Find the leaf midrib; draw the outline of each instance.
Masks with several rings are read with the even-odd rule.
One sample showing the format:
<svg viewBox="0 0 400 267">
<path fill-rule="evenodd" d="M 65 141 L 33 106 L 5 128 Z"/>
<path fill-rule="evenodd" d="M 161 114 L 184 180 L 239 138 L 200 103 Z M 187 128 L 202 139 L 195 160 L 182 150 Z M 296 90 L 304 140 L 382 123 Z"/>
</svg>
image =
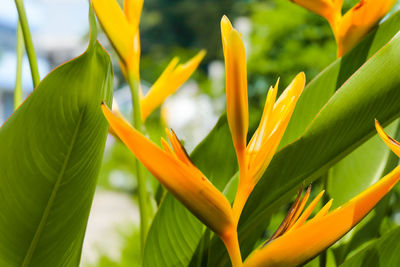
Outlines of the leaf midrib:
<svg viewBox="0 0 400 267">
<path fill-rule="evenodd" d="M 66 156 L 63 165 L 57 178 L 44 211 L 42 217 L 34 235 L 29 247 L 23 260 L 22 267 L 26 267 L 30 263 L 45 226 L 47 222 L 48 217 L 54 201 L 62 180 L 64 176 L 66 168 L 69 162 L 72 151 L 75 144 L 81 124 L 83 118 L 84 112 L 82 112 L 80 116 L 76 127 Z"/>
</svg>

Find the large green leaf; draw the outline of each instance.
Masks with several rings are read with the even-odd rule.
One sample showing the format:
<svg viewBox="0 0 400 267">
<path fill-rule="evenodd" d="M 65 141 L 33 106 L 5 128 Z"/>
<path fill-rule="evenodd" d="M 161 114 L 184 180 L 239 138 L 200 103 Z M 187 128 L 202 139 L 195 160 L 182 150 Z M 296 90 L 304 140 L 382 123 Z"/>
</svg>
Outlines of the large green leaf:
<svg viewBox="0 0 400 267">
<path fill-rule="evenodd" d="M 400 235 L 400 227 L 397 228 L 387 233 L 350 258 L 341 265 L 339 266 L 348 267 L 367 267 L 388 266 L 392 267 L 396 266 L 400 266 L 400 241 L 399 243 Z"/>
<path fill-rule="evenodd" d="M 78 266 L 79 264 L 84 234 L 103 154 L 108 126 L 100 108 L 101 100 L 111 104 L 112 88 L 112 67 L 109 57 L 105 51 L 96 41 L 96 34 L 92 31 L 90 45 L 86 52 L 77 58 L 55 69 L 43 79 L 31 95 L 5 123 L 0 130 L 0 266 Z M 90 24 L 94 24 L 94 18 L 92 13 Z"/>
<path fill-rule="evenodd" d="M 183 205 L 170 194 L 167 194 L 161 204 L 154 219 L 149 231 L 144 252 L 143 266 L 188 266 L 199 243 L 205 229 L 201 222 L 196 219 Z M 209 135 L 196 148 L 191 155 L 191 159 L 195 164 L 208 178 L 218 189 L 222 190 L 227 182 L 237 170 L 237 164 L 231 137 L 226 121 L 226 117 L 224 114 Z"/>
<path fill-rule="evenodd" d="M 291 196 L 303 180 L 310 182 L 316 179 L 330 167 L 364 142 L 375 133 L 374 124 L 374 118 L 378 118 L 385 126 L 393 120 L 400 114 L 400 78 L 399 73 L 400 67 L 397 63 L 400 59 L 400 34 L 398 34 L 372 57 L 341 87 L 321 110 L 302 136 L 294 142 L 281 149 L 275 156 L 261 180 L 252 193 L 244 209 L 239 226 L 239 239 L 243 254 L 247 255 L 256 238 L 259 238 L 266 227 L 265 223 L 273 210 Z M 218 258 L 212 265 L 214 266 L 221 261 L 228 262 L 226 255 Z M 218 249 L 213 249 L 214 253 L 218 254 Z M 220 251 L 225 251 L 221 247 Z"/>
</svg>

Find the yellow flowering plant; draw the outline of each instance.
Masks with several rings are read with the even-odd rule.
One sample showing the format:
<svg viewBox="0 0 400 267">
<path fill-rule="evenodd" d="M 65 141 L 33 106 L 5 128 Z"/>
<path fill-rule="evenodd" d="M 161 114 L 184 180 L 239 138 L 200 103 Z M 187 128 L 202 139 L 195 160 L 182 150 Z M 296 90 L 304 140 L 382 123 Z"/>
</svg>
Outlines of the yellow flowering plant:
<svg viewBox="0 0 400 267">
<path fill-rule="evenodd" d="M 122 8 L 116 0 L 89 0 L 89 39 L 87 49 L 79 56 L 57 67 L 41 80 L 27 18 L 22 0 L 15 0 L 18 13 L 16 81 L 14 95 L 14 111 L 0 127 L 0 266 L 86 266 L 84 239 L 91 239 L 85 232 L 93 199 L 97 188 L 99 173 L 103 175 L 103 153 L 111 153 L 106 145 L 107 133 L 112 133 L 134 154 L 133 169 L 138 182 L 130 192 L 138 201 L 140 221 L 140 237 L 135 233 L 121 253 L 121 262 L 115 265 L 144 266 L 345 266 L 400 266 L 399 242 L 400 228 L 396 219 L 399 213 L 399 191 L 396 185 L 399 181 L 400 133 L 400 13 L 395 13 L 382 23 L 377 24 L 396 2 L 362 0 L 342 16 L 343 0 L 292 0 L 298 4 L 326 18 L 331 26 L 338 46 L 338 56 L 348 55 L 334 62 L 307 83 L 310 72 L 299 72 L 287 84 L 277 76 L 262 98 L 254 92 L 256 86 L 247 72 L 252 36 L 238 30 L 245 20 L 241 17 L 236 26 L 224 15 L 220 21 L 221 52 L 225 65 L 226 110 L 206 137 L 189 154 L 173 129 L 166 129 L 158 145 L 148 138 L 144 124 L 149 115 L 190 78 L 205 56 L 203 50 L 182 65 L 175 56 L 145 95 L 142 91 L 140 73 L 141 47 L 139 25 L 144 2 L 140 0 L 124 0 Z M 112 106 L 113 74 L 111 58 L 97 40 L 96 17 L 118 56 L 122 73 L 132 92 L 133 122 L 129 122 Z M 35 90 L 22 102 L 22 57 L 24 48 L 28 56 Z M 147 188 L 144 167 L 159 182 L 157 193 Z M 0 120 L 4 113 L 3 102 L 10 98 L 0 90 Z M 114 260 L 104 260 L 102 256 L 97 266 L 114 266 Z M 114 245 L 103 232 L 97 231 L 104 244 Z M 196 7 L 199 13 L 209 9 L 207 1 Z M 122 208 L 120 204 L 108 203 L 114 208 Z M 278 25 L 265 25 L 267 31 Z M 298 58 L 292 58 L 293 65 L 297 66 Z"/>
</svg>

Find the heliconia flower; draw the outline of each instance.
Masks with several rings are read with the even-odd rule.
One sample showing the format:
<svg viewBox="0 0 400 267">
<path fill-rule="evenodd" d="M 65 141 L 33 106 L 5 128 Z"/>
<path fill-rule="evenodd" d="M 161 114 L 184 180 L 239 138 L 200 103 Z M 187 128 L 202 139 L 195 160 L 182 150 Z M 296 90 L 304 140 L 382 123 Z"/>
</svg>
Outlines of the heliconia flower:
<svg viewBox="0 0 400 267">
<path fill-rule="evenodd" d="M 332 201 L 329 201 L 311 220 L 307 220 L 323 193 L 322 191 L 302 213 L 304 206 L 309 196 L 309 189 L 302 200 L 300 200 L 301 190 L 283 222 L 271 239 L 251 254 L 246 260 L 244 264 L 245 267 L 258 266 L 297 266 L 314 257 L 334 243 L 349 231 L 367 215 L 374 207 L 397 183 L 400 179 L 400 165 L 383 178 L 343 205 L 330 212 L 329 211 Z M 400 144 L 387 135 L 376 120 L 375 124 L 379 134 L 387 145 L 399 156 L 400 154 Z"/>
<path fill-rule="evenodd" d="M 290 0 L 290 1 L 299 5 L 323 17 L 327 19 L 330 24 L 334 27 L 336 25 L 336 21 L 341 17 L 341 11 L 343 3 L 344 0 Z"/>
<path fill-rule="evenodd" d="M 341 20 L 340 27 L 336 34 L 339 41 L 338 51 L 338 55 L 341 56 L 351 49 L 374 27 L 390 10 L 393 6 L 397 0 L 362 0 L 345 14 Z"/>
<path fill-rule="evenodd" d="M 200 220 L 224 240 L 224 238 L 230 238 L 231 233 L 237 231 L 234 227 L 231 207 L 228 201 L 225 197 L 204 175 L 192 162 L 180 142 L 172 131 L 167 131 L 167 133 L 171 146 L 162 138 L 163 150 L 146 138 L 121 117 L 115 114 L 102 103 L 102 109 L 105 116 L 113 130 L 144 166 L 153 174 L 156 179 Z"/>
<path fill-rule="evenodd" d="M 305 85 L 305 77 L 304 73 L 298 74 L 286 90 L 282 93 L 277 101 L 278 81 L 275 86 L 270 88 L 266 100 L 262 117 L 259 126 L 248 144 L 247 145 L 248 117 L 247 82 L 245 49 L 240 34 L 234 29 L 226 16 L 221 19 L 221 30 L 226 69 L 227 118 L 237 156 L 239 167 L 239 184 L 233 207 L 234 217 L 238 220 L 244 205 L 254 187 L 263 174 L 271 160 L 277 148 L 287 126 L 297 101 Z"/>
<path fill-rule="evenodd" d="M 343 0 L 290 0 L 293 2 L 308 9 L 313 12 L 326 18 L 330 25 L 335 36 L 338 48 L 338 57 L 340 57 L 353 48 L 378 22 L 388 13 L 397 0 L 362 0 L 347 12 L 346 14 L 342 15 L 341 10 L 342 10 Z"/>
<path fill-rule="evenodd" d="M 148 93 L 141 99 L 141 111 L 142 119 L 145 120 L 156 108 L 162 104 L 167 97 L 175 92 L 192 74 L 196 69 L 206 54 L 205 50 L 201 50 L 198 54 L 188 61 L 186 63 L 177 65 L 180 59 L 175 56 L 169 64 L 164 71 L 150 89 Z"/>
<path fill-rule="evenodd" d="M 139 30 L 136 24 L 132 27 L 132 18 L 129 22 L 118 4 L 115 0 L 92 0 L 92 4 L 99 21 L 113 46 L 118 54 L 121 60 L 126 64 L 132 59 L 134 52 L 133 46 L 135 37 Z M 129 6 L 133 1 L 128 0 L 124 2 L 130 2 Z"/>
<path fill-rule="evenodd" d="M 141 50 L 139 28 L 140 17 L 143 5 L 143 0 L 125 0 L 123 12 L 115 0 L 92 0 L 93 7 L 98 18 L 111 43 L 119 56 L 121 69 L 127 79 L 131 75 L 139 84 L 140 95 L 143 95 L 140 88 L 140 73 L 139 69 Z M 141 101 L 141 113 L 143 121 L 171 94 L 181 87 L 195 71 L 205 55 L 205 51 L 203 50 L 186 63 L 177 65 L 179 61 L 179 58 L 174 58 L 147 94 Z"/>
</svg>

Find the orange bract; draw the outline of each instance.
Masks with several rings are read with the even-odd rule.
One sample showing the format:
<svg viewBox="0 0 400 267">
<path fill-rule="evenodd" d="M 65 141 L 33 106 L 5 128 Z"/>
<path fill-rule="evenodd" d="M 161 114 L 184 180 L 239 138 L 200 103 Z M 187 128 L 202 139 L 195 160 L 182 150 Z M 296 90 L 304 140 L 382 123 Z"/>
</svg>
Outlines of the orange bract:
<svg viewBox="0 0 400 267">
<path fill-rule="evenodd" d="M 270 88 L 266 100 L 262 117 L 259 126 L 248 144 L 247 143 L 248 121 L 248 105 L 246 60 L 245 49 L 240 33 L 235 30 L 226 16 L 221 19 L 221 31 L 226 69 L 226 88 L 227 114 L 228 122 L 239 165 L 239 184 L 234 203 L 233 210 L 236 222 L 239 218 L 246 201 L 254 187 L 265 171 L 277 148 L 286 128 L 298 99 L 305 85 L 305 77 L 304 73 L 298 74 L 292 82 L 276 101 L 279 82 L 275 86 Z"/>
<path fill-rule="evenodd" d="M 232 231 L 233 225 L 231 206 L 223 194 L 211 184 L 201 171 L 196 168 L 189 158 L 186 152 L 174 133 L 168 131 L 168 136 L 172 145 L 172 149 L 164 139 L 162 143 L 164 150 L 158 147 L 132 127 L 122 118 L 111 111 L 103 104 L 102 109 L 105 116 L 113 129 L 118 136 L 137 158 L 154 176 L 162 184 L 194 214 L 205 224 L 217 234 L 223 236 L 228 232 Z"/>
<path fill-rule="evenodd" d="M 335 36 L 338 48 L 338 57 L 340 57 L 353 48 L 378 22 L 388 13 L 397 0 L 362 0 L 346 13 L 347 14 L 342 15 L 341 10 L 342 10 L 343 0 L 290 0 L 293 2 L 308 9 L 313 12 L 326 18 L 329 23 Z"/>
</svg>

